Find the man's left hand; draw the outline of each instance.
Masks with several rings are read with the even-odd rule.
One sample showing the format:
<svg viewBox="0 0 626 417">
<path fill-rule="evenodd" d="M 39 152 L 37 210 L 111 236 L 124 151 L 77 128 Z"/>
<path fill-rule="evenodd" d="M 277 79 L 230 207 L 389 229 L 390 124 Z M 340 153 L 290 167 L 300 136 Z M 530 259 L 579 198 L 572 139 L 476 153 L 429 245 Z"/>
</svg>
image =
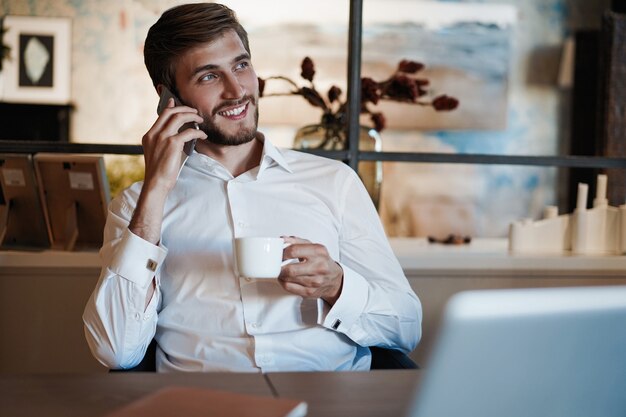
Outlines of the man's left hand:
<svg viewBox="0 0 626 417">
<path fill-rule="evenodd" d="M 332 306 L 340 296 L 343 282 L 343 270 L 338 263 L 331 258 L 326 247 L 320 244 L 314 244 L 307 240 L 294 237 L 282 237 L 289 246 L 284 249 L 283 260 L 298 258 L 299 262 L 290 263 L 282 267 L 278 280 L 282 287 L 289 292 L 307 298 L 322 298 Z"/>
</svg>

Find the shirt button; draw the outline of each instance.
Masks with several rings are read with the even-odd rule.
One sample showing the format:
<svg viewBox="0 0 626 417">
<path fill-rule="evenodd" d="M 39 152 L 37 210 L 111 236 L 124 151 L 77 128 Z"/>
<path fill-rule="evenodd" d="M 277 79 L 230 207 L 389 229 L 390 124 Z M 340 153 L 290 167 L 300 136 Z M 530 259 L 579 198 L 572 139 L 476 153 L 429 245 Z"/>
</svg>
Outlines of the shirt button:
<svg viewBox="0 0 626 417">
<path fill-rule="evenodd" d="M 250 323 L 250 327 L 254 329 L 256 329 L 260 326 L 259 323 L 253 322 L 254 323 Z"/>
<path fill-rule="evenodd" d="M 137 320 L 141 320 L 141 314 L 139 313 L 135 313 L 135 319 Z"/>
<path fill-rule="evenodd" d="M 245 227 L 245 223 L 241 221 L 239 223 L 238 221 L 238 225 L 240 228 L 244 228 Z"/>
</svg>

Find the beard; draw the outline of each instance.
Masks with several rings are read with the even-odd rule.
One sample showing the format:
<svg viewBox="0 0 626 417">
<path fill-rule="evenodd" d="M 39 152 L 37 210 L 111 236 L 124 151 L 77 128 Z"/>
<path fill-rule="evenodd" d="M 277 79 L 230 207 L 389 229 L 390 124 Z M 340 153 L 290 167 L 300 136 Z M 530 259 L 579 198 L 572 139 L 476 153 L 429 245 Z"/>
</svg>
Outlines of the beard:
<svg viewBox="0 0 626 417">
<path fill-rule="evenodd" d="M 241 145 L 249 142 L 256 138 L 258 124 L 259 112 L 258 108 L 256 105 L 257 100 L 251 96 L 245 96 L 240 102 L 248 101 L 255 105 L 254 121 L 252 126 L 243 127 L 234 134 L 226 134 L 215 122 L 215 118 L 220 116 L 216 114 L 224 108 L 238 104 L 239 103 L 228 103 L 221 106 L 214 111 L 211 117 L 201 115 L 204 120 L 199 126 L 200 130 L 207 134 L 207 141 L 218 145 L 233 146 Z"/>
</svg>

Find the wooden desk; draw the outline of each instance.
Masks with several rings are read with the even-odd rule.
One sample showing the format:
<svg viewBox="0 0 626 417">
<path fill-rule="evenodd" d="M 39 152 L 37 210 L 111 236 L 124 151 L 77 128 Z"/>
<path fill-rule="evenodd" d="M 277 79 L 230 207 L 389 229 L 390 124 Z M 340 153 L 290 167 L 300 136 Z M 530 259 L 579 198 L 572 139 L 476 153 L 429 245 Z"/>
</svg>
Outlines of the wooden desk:
<svg viewBox="0 0 626 417">
<path fill-rule="evenodd" d="M 137 399 L 142 396 L 167 386 L 192 386 L 266 396 L 274 395 L 262 374 L 227 373 L 187 374 L 127 373 L 108 374 L 74 375 L 0 375 L 0 416 L 15 417 L 99 417 Z"/>
<path fill-rule="evenodd" d="M 350 416 L 355 417 L 387 417 L 402 416 L 412 398 L 413 388 L 419 377 L 419 371 L 399 371 L 294 373 L 258 374 L 228 373 L 184 374 L 129 373 L 121 374 L 63 375 L 0 375 L 0 415 L 15 417 L 99 417 L 144 395 L 167 386 L 190 386 L 224 390 L 250 394 L 300 399 L 306 401 L 309 407 L 308 417 Z"/>
<path fill-rule="evenodd" d="M 274 373 L 266 374 L 270 382 L 281 397 L 301 399 L 308 403 L 309 411 L 306 417 L 343 417 L 347 416 L 362 417 L 387 417 L 404 416 L 413 397 L 413 393 L 420 375 L 420 371 L 412 370 L 393 370 L 387 371 L 380 370 L 368 372 L 314 372 Z"/>
</svg>

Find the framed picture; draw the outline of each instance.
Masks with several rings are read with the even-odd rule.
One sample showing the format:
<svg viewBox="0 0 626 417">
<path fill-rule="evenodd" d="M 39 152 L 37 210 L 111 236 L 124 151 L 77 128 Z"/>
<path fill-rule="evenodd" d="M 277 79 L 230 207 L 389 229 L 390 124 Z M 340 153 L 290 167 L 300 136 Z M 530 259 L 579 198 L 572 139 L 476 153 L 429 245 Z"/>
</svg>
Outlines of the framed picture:
<svg viewBox="0 0 626 417">
<path fill-rule="evenodd" d="M 68 104 L 70 100 L 71 48 L 71 20 L 67 18 L 57 18 L 22 16 L 5 16 L 3 26 L 6 31 L 4 37 L 4 43 L 11 48 L 9 58 L 4 60 L 2 73 L 3 87 L 0 93 L 0 100 L 7 102 L 58 104 Z"/>
</svg>

